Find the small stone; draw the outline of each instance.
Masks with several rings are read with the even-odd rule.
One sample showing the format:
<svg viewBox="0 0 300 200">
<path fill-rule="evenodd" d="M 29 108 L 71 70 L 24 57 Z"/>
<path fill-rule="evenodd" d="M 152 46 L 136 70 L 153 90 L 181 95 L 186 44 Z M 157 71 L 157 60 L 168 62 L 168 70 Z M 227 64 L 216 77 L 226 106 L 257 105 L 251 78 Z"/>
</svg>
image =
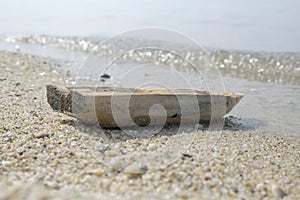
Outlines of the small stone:
<svg viewBox="0 0 300 200">
<path fill-rule="evenodd" d="M 9 130 L 5 127 L 0 125 L 0 131 L 6 131 Z"/>
<path fill-rule="evenodd" d="M 103 73 L 105 74 L 101 74 L 101 78 L 110 78 L 110 75 Z"/>
<path fill-rule="evenodd" d="M 245 181 L 245 186 L 247 187 L 251 187 L 249 188 L 253 187 L 254 184 L 251 182 L 247 181 L 246 183 Z"/>
<path fill-rule="evenodd" d="M 141 167 L 135 164 L 134 164 L 127 166 L 124 170 L 124 171 L 128 176 L 130 178 L 135 178 L 139 177 L 147 171 L 147 166 L 143 166 Z"/>
<path fill-rule="evenodd" d="M 224 188 L 226 187 L 221 187 L 220 190 L 221 193 L 224 194 L 228 194 L 228 189 Z"/>
<path fill-rule="evenodd" d="M 45 181 L 44 184 L 46 186 L 53 189 L 59 189 L 59 184 L 58 186 L 57 182 L 53 181 Z"/>
<path fill-rule="evenodd" d="M 101 74 L 100 79 L 100 81 L 104 82 L 106 79 L 110 79 L 112 77 L 110 75 L 103 73 L 105 74 Z"/>
<path fill-rule="evenodd" d="M 265 187 L 263 183 L 259 183 L 258 185 L 257 183 L 256 189 L 259 191 L 261 191 L 265 189 Z"/>
<path fill-rule="evenodd" d="M 38 133 L 35 135 L 34 136 L 34 137 L 39 139 L 40 138 L 49 137 L 50 136 L 49 133 L 41 132 L 43 133 Z"/>
<path fill-rule="evenodd" d="M 5 81 L 6 79 L 6 77 L 2 76 L 0 76 L 0 81 Z"/>
<path fill-rule="evenodd" d="M 241 150 L 238 150 L 237 155 L 241 156 L 244 155 L 245 152 Z"/>
<path fill-rule="evenodd" d="M 25 151 L 24 147 L 20 147 L 18 148 L 17 148 L 16 152 L 20 155 L 22 155 Z"/>
<path fill-rule="evenodd" d="M 23 94 L 19 92 L 14 95 L 17 97 L 19 97 L 23 95 Z"/>
<path fill-rule="evenodd" d="M 158 149 L 158 145 L 154 143 L 150 143 L 152 144 L 149 144 L 148 149 L 150 151 L 156 151 L 154 150 Z"/>
<path fill-rule="evenodd" d="M 208 181 L 207 180 L 207 185 L 211 188 L 213 188 L 217 186 L 219 182 L 219 180 L 217 179 L 212 179 Z"/>
<path fill-rule="evenodd" d="M 106 150 L 104 153 L 106 156 L 113 157 L 117 155 L 117 153 L 113 150 Z"/>
<path fill-rule="evenodd" d="M 121 139 L 121 135 L 119 134 L 115 134 L 115 137 L 113 138 L 117 139 Z"/>
<path fill-rule="evenodd" d="M 196 130 L 201 130 L 201 132 L 204 128 L 202 124 L 197 124 L 195 127 Z"/>
<path fill-rule="evenodd" d="M 232 189 L 234 193 L 238 193 L 239 191 L 237 187 L 233 187 Z"/>
<path fill-rule="evenodd" d="M 97 176 L 101 176 L 105 173 L 104 172 L 102 168 L 97 168 L 99 169 L 94 169 L 87 172 L 88 174 Z"/>
<path fill-rule="evenodd" d="M 273 185 L 272 190 L 272 191 L 275 197 L 276 196 L 278 198 L 284 198 L 286 195 L 287 197 L 287 195 L 280 186 L 276 185 Z"/>
<path fill-rule="evenodd" d="M 16 163 L 18 162 L 16 160 L 8 161 L 2 160 L 2 165 L 5 167 L 9 167 L 15 164 Z"/>
<path fill-rule="evenodd" d="M 187 153 L 183 153 L 182 156 L 184 157 L 191 158 L 192 156 L 192 155 Z"/>
<path fill-rule="evenodd" d="M 206 174 L 205 172 L 204 179 L 207 181 L 212 179 L 212 174 L 208 172 Z"/>
<path fill-rule="evenodd" d="M 121 170 L 123 166 L 121 160 L 120 159 L 116 157 L 116 158 L 111 159 L 111 161 L 109 163 L 110 167 L 111 167 L 116 170 Z"/>
<path fill-rule="evenodd" d="M 189 195 L 186 193 L 181 193 L 180 195 L 179 193 L 179 197 L 182 199 L 189 199 Z"/>
<path fill-rule="evenodd" d="M 38 75 L 43 76 L 47 73 L 46 72 L 42 72 Z"/>
</svg>

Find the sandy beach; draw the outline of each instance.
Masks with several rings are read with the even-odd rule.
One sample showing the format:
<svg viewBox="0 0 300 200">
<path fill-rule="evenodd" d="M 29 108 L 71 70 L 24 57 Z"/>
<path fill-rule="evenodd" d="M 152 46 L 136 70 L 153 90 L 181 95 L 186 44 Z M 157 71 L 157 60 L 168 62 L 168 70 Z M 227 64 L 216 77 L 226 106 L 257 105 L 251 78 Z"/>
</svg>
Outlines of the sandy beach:
<svg viewBox="0 0 300 200">
<path fill-rule="evenodd" d="M 0 51 L 0 136 L 0 200 L 13 199 L 136 199 L 267 199 L 300 199 L 300 135 L 279 134 L 257 130 L 245 131 L 223 131 L 216 144 L 210 150 L 200 147 L 204 139 L 211 133 L 207 131 L 202 131 L 177 135 L 167 135 L 148 138 L 124 139 L 118 137 L 115 141 L 108 144 L 97 131 L 88 131 L 77 128 L 75 119 L 54 111 L 49 106 L 46 99 L 46 84 L 64 84 L 64 76 L 59 73 L 60 66 L 54 60 L 25 54 Z M 163 160 L 161 152 L 156 151 L 156 147 L 166 141 L 174 142 L 178 139 L 190 138 L 192 134 L 195 138 L 186 153 L 178 156 L 176 160 L 168 166 L 158 170 L 149 170 L 156 160 L 147 160 L 144 167 L 132 165 L 121 160 L 120 152 L 128 157 L 133 156 L 135 152 L 146 149 Z M 110 158 L 110 164 L 105 163 L 106 157 Z M 115 170 L 113 166 L 121 166 L 119 170 Z M 138 173 L 131 173 L 129 169 Z"/>
</svg>

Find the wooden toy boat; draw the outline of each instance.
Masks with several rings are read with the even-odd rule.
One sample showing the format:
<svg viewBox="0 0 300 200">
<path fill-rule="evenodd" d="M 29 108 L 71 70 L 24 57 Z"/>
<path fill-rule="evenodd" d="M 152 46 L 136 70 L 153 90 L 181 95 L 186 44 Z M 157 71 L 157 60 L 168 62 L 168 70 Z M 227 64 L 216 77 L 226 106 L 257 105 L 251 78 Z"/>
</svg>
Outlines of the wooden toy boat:
<svg viewBox="0 0 300 200">
<path fill-rule="evenodd" d="M 82 120 L 87 121 L 99 122 L 103 128 L 115 128 L 125 126 L 130 126 L 135 125 L 144 126 L 150 123 L 154 125 L 162 124 L 186 123 L 190 123 L 202 121 L 208 121 L 222 118 L 226 114 L 231 111 L 233 107 L 237 104 L 244 95 L 240 93 L 226 92 L 213 92 L 184 89 L 169 90 L 161 89 L 141 89 L 125 88 L 103 87 L 66 87 L 51 85 L 47 85 L 47 101 L 54 110 L 62 112 Z"/>
</svg>

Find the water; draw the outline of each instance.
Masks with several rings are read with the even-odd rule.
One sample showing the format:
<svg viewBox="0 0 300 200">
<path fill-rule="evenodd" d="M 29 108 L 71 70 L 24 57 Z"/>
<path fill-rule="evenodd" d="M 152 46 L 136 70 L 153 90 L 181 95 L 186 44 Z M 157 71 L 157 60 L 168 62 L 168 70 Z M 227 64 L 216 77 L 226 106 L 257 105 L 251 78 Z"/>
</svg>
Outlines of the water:
<svg viewBox="0 0 300 200">
<path fill-rule="evenodd" d="M 185 1 L 177 0 L 167 0 L 163 1 L 155 0 L 145 0 L 141 1 L 137 0 L 91 0 L 87 1 L 75 0 L 63 0 L 56 2 L 49 0 L 36 1 L 36 0 L 11 0 L 7 1 L 0 1 L 0 34 L 43 34 L 65 36 L 97 36 L 101 35 L 109 37 L 125 31 L 143 27 L 160 27 L 175 30 L 183 33 L 193 38 L 205 46 L 220 48 L 244 50 L 269 51 L 277 51 L 300 52 L 300 27 L 297 22 L 300 18 L 300 2 L 292 0 L 280 1 L 282 0 L 253 0 L 249 1 L 229 0 L 189 0 Z"/>
</svg>

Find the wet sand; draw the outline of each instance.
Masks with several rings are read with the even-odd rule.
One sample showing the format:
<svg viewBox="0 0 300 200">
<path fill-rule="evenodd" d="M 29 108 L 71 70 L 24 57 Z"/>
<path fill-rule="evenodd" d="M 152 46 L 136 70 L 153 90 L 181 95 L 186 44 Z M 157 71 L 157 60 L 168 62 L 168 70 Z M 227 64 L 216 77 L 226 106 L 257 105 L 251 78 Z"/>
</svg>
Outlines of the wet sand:
<svg viewBox="0 0 300 200">
<path fill-rule="evenodd" d="M 208 149 L 201 146 L 206 138 L 214 133 L 206 131 L 200 131 L 175 135 L 159 135 L 150 138 L 122 139 L 122 136 L 115 138 L 114 142 L 107 143 L 97 131 L 81 129 L 74 125 L 76 120 L 60 113 L 54 112 L 47 103 L 45 84 L 64 84 L 65 77 L 60 74 L 60 68 L 55 60 L 23 54 L 0 51 L 0 100 L 1 104 L 0 123 L 0 199 L 80 199 L 84 198 L 93 199 L 119 198 L 128 199 L 152 199 L 156 198 L 163 199 L 218 199 L 243 198 L 247 199 L 274 198 L 300 199 L 300 137 L 296 135 L 292 136 L 256 130 L 246 131 L 223 131 L 215 145 Z M 158 165 L 164 161 L 163 152 L 158 151 L 159 147 L 167 141 L 171 143 L 190 138 L 192 134 L 195 137 L 185 154 L 178 155 L 177 159 L 166 167 L 156 170 L 149 170 L 151 166 Z M 140 159 L 142 154 L 135 154 L 146 149 L 159 157 L 160 161 L 148 159 L 142 167 L 131 160 L 123 161 L 124 157 Z M 115 170 L 114 167 L 123 170 Z"/>
</svg>

